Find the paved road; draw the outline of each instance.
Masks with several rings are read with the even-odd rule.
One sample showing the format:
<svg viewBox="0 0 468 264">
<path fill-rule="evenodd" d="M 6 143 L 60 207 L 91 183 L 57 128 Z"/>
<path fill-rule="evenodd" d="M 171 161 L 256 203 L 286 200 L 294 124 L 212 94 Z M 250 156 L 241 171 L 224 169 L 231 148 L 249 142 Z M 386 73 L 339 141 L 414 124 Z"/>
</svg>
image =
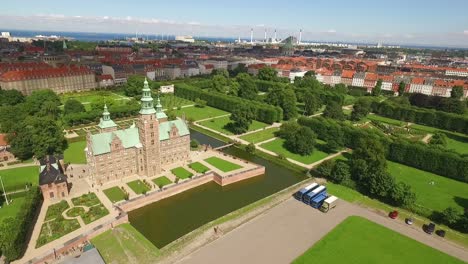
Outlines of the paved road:
<svg viewBox="0 0 468 264">
<path fill-rule="evenodd" d="M 264 214 L 249 222 L 184 258 L 178 263 L 187 264 L 197 264 L 220 263 L 228 264 L 267 263 L 271 264 L 278 263 L 289 263 L 309 248 L 348 216 L 357 215 L 367 218 L 430 246 L 438 249 L 463 260 L 468 262 L 468 251 L 411 227 L 352 204 L 342 201 L 336 208 L 325 215 L 317 210 L 312 210 L 305 205 L 291 198 Z"/>
</svg>

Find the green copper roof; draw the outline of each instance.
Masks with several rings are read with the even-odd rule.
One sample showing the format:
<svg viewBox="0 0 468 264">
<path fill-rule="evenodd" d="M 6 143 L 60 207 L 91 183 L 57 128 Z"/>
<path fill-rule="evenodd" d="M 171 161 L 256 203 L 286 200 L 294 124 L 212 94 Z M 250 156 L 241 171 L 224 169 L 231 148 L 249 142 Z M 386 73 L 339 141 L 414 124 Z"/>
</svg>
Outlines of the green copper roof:
<svg viewBox="0 0 468 264">
<path fill-rule="evenodd" d="M 169 139 L 169 137 L 172 125 L 175 125 L 178 130 L 180 136 L 183 136 L 191 134 L 190 133 L 188 128 L 184 121 L 183 121 L 179 119 L 176 120 L 164 122 L 159 125 L 159 140 L 161 141 Z"/>
<path fill-rule="evenodd" d="M 141 109 L 139 113 L 145 115 L 153 114 L 156 113 L 156 110 L 153 105 L 153 99 L 151 95 L 151 90 L 149 87 L 147 79 L 145 78 L 142 97 L 140 101 L 141 101 Z"/>
<path fill-rule="evenodd" d="M 129 128 L 124 130 L 118 130 L 116 131 L 91 135 L 91 144 L 94 155 L 98 155 L 111 152 L 111 144 L 114 137 L 118 137 L 121 141 L 124 148 L 128 148 L 137 147 L 141 144 L 139 140 L 139 131 L 137 127 L 133 126 Z"/>
<path fill-rule="evenodd" d="M 110 113 L 108 111 L 107 105 L 105 105 L 104 108 L 103 116 L 100 120 L 99 127 L 102 129 L 106 128 L 117 127 L 117 125 L 112 121 L 110 117 Z"/>
<path fill-rule="evenodd" d="M 167 119 L 167 115 L 163 112 L 161 101 L 159 97 L 159 96 L 158 94 L 157 100 L 156 111 L 156 115 L 157 119 Z"/>
</svg>

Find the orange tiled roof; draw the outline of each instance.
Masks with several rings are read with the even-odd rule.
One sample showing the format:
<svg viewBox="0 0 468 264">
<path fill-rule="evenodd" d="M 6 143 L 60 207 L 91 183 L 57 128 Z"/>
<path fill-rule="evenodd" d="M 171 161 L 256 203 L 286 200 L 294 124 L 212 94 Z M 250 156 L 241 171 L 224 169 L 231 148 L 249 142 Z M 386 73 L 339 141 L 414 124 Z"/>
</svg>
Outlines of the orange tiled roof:
<svg viewBox="0 0 468 264">
<path fill-rule="evenodd" d="M 347 70 L 343 70 L 342 74 L 342 78 L 347 78 L 352 79 L 354 75 L 355 71 Z"/>
<path fill-rule="evenodd" d="M 88 74 L 93 74 L 88 68 L 84 67 L 62 67 L 60 68 L 41 69 L 25 70 L 14 70 L 3 73 L 0 77 L 0 81 L 9 82 L 14 81 L 18 81 L 32 79 L 39 79 L 59 77 L 72 76 Z"/>
</svg>

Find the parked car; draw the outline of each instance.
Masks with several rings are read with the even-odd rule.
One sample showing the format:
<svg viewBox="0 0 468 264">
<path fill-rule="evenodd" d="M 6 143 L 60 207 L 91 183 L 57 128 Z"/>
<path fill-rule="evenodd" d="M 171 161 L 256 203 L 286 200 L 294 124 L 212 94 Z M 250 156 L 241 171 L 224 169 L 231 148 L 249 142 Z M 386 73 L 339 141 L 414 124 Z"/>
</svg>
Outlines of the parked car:
<svg viewBox="0 0 468 264">
<path fill-rule="evenodd" d="M 395 210 L 389 213 L 389 217 L 392 219 L 396 219 L 398 216 L 398 211 Z"/>
<path fill-rule="evenodd" d="M 429 225 L 425 225 L 424 224 L 423 229 L 427 234 L 432 234 L 435 230 L 435 224 L 431 222 L 432 223 L 427 224 Z"/>
<path fill-rule="evenodd" d="M 411 218 L 406 218 L 405 221 L 406 224 L 411 225 L 413 224 L 413 219 Z"/>
<path fill-rule="evenodd" d="M 438 230 L 437 229 L 436 234 L 441 237 L 445 237 L 446 232 L 444 231 L 446 230 Z"/>
</svg>

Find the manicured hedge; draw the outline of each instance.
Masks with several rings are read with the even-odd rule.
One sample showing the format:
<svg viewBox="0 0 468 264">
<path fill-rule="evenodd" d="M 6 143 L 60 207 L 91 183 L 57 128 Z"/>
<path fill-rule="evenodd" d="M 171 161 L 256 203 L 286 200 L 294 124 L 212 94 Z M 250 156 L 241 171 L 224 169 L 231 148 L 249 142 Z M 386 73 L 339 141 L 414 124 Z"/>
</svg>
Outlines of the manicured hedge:
<svg viewBox="0 0 468 264">
<path fill-rule="evenodd" d="M 468 117 L 462 115 L 427 109 L 420 108 L 412 106 L 401 105 L 385 102 L 373 102 L 371 106 L 374 113 L 387 117 L 399 120 L 435 127 L 442 129 L 468 134 Z"/>
<path fill-rule="evenodd" d="M 74 126 L 83 124 L 87 124 L 100 121 L 99 120 L 102 115 L 102 110 L 95 110 L 87 112 L 68 114 L 63 117 L 63 120 L 66 126 Z M 141 107 L 140 105 L 136 104 L 135 105 L 131 105 L 113 106 L 111 110 L 112 112 L 112 118 L 115 119 L 124 117 L 128 117 L 137 115 Z"/>
<path fill-rule="evenodd" d="M 242 98 L 227 95 L 215 92 L 211 92 L 207 91 L 185 84 L 176 84 L 175 95 L 189 100 L 195 101 L 195 99 L 201 99 L 206 101 L 208 105 L 217 108 L 230 112 L 232 111 L 240 105 L 244 105 L 248 104 L 254 108 L 256 112 L 256 120 L 259 121 L 271 124 L 271 123 L 280 121 L 283 117 L 283 113 L 281 108 L 269 105 L 264 103 L 242 99 Z"/>
<path fill-rule="evenodd" d="M 422 143 L 417 143 L 399 139 L 393 139 L 381 133 L 358 128 L 321 117 L 315 118 L 300 117 L 298 121 L 299 124 L 309 127 L 317 134 L 318 138 L 327 140 L 327 132 L 331 129 L 338 129 L 342 131 L 345 146 L 351 148 L 355 148 L 358 141 L 363 138 L 373 137 L 382 142 L 386 149 L 386 158 L 390 160 L 437 174 L 443 176 L 461 181 L 468 182 L 468 158 L 465 158 L 456 153 L 431 147 Z"/>
<path fill-rule="evenodd" d="M 42 195 L 41 195 L 38 187 L 34 187 L 29 191 L 27 192 L 24 203 L 15 218 L 9 217 L 4 219 L 0 224 L 0 255 L 2 254 L 10 261 L 18 259 L 22 257 L 27 247 L 27 235 L 34 224 L 34 220 L 36 213 L 39 208 L 42 201 Z"/>
</svg>

